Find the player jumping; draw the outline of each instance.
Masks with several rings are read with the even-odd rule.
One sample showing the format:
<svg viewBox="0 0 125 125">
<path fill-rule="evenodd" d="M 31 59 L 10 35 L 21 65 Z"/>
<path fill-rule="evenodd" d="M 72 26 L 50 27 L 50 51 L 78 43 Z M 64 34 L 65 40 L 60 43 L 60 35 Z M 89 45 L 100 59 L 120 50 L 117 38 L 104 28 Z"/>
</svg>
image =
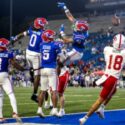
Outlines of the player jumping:
<svg viewBox="0 0 125 125">
<path fill-rule="evenodd" d="M 69 10 L 66 6 L 65 3 L 62 3 L 58 2 L 58 7 L 63 9 L 65 12 L 65 13 L 68 18 L 73 24 L 73 37 L 70 38 L 66 36 L 66 34 L 64 32 L 64 27 L 65 26 L 61 25 L 60 32 L 62 38 L 65 43 L 70 43 L 71 41 L 73 48 L 70 52 L 67 53 L 69 59 L 73 61 L 73 60 L 77 60 L 81 59 L 83 55 L 84 43 L 86 39 L 87 39 L 89 35 L 88 36 L 88 31 L 89 27 L 87 21 L 81 20 L 76 20 L 73 16 Z"/>
<path fill-rule="evenodd" d="M 40 77 L 39 72 L 40 74 L 40 55 L 41 57 L 40 52 L 40 45 L 42 42 L 41 36 L 44 30 L 45 30 L 45 26 L 49 23 L 48 22 L 45 18 L 36 18 L 34 21 L 33 27 L 30 27 L 29 30 L 25 31 L 26 32 L 21 33 L 14 38 L 14 40 L 17 40 L 22 37 L 25 36 L 29 35 L 30 37 L 30 38 L 27 49 L 26 50 L 26 59 L 28 64 L 30 68 L 33 68 L 34 76 L 34 89 L 33 93 L 31 97 L 31 99 L 37 102 L 38 102 L 37 95 L 38 88 L 39 84 Z"/>
</svg>

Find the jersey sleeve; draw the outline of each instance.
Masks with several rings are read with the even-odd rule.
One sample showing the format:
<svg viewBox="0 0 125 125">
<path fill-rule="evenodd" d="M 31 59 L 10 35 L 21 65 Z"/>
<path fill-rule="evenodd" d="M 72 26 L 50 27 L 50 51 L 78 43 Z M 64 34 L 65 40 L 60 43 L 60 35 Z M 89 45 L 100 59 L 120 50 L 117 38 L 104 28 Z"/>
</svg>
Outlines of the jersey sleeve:
<svg viewBox="0 0 125 125">
<path fill-rule="evenodd" d="M 9 54 L 9 59 L 10 59 L 14 58 L 14 54 L 15 53 L 11 52 Z"/>
</svg>

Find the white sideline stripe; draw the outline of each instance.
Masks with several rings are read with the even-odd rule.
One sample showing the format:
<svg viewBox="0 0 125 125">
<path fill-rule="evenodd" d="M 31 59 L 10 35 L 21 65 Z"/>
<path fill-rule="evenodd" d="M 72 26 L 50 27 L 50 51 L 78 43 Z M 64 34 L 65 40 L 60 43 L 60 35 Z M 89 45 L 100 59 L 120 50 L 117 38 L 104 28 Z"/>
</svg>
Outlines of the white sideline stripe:
<svg viewBox="0 0 125 125">
<path fill-rule="evenodd" d="M 5 125 L 60 125 L 58 124 L 42 124 L 30 123 L 8 123 L 6 124 L 2 124 Z"/>
<path fill-rule="evenodd" d="M 37 104 L 35 102 L 33 103 L 18 103 L 18 105 L 30 105 L 28 104 L 32 105 Z M 87 101 L 88 102 L 95 101 L 95 99 L 91 100 L 93 99 L 89 100 L 79 100 L 76 102 L 86 102 Z M 125 98 L 120 98 L 116 99 L 112 99 L 113 101 L 124 100 L 125 100 Z M 77 103 L 74 101 L 66 101 L 66 103 Z M 10 103 L 5 103 L 7 104 L 3 104 L 6 105 L 10 105 Z"/>
<path fill-rule="evenodd" d="M 105 112 L 114 112 L 121 111 L 125 111 L 125 108 L 121 109 L 117 109 L 109 110 L 105 110 Z M 88 112 L 79 112 L 77 113 L 73 113 L 65 114 L 66 116 L 71 115 L 84 114 Z M 40 116 L 31 116 L 29 117 L 20 117 L 23 118 L 35 118 Z M 6 118 L 9 119 L 14 119 L 12 118 Z M 44 124 L 47 125 L 52 125 L 50 124 Z M 47 115 L 45 116 L 49 116 L 51 115 Z M 57 123 L 56 125 L 58 125 Z M 4 123 L 4 125 L 5 125 L 5 124 Z M 24 125 L 24 124 L 23 123 L 23 125 Z M 37 124 L 36 123 L 36 125 L 37 125 Z M 55 125 L 55 124 L 54 123 L 54 125 Z"/>
</svg>

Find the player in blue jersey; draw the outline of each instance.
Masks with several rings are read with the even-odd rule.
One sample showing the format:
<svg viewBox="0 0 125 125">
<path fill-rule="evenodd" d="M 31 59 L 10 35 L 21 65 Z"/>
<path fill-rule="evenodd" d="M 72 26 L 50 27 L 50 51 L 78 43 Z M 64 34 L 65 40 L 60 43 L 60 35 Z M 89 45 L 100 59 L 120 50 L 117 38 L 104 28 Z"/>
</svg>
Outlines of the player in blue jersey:
<svg viewBox="0 0 125 125">
<path fill-rule="evenodd" d="M 58 79 L 57 72 L 56 67 L 57 69 L 57 59 L 59 55 L 62 58 L 64 58 L 61 52 L 61 50 L 59 42 L 54 41 L 55 33 L 53 30 L 47 30 L 45 31 L 44 31 L 42 35 L 43 43 L 41 45 L 40 50 L 41 48 L 41 53 L 42 57 L 41 60 L 41 64 L 42 68 L 40 72 L 41 77 L 40 78 L 41 90 L 39 96 L 39 101 L 37 113 L 40 117 L 44 117 L 44 114 L 42 110 L 42 107 L 44 100 L 46 90 L 47 92 L 48 86 L 52 89 L 52 96 L 53 108 L 50 113 L 52 115 L 58 116 L 57 105 L 57 83 Z"/>
<path fill-rule="evenodd" d="M 7 50 L 7 46 L 9 43 L 9 41 L 8 40 L 4 38 L 0 38 L 0 122 L 4 122 L 6 120 L 3 117 L 2 108 L 3 110 L 3 102 L 4 90 L 5 92 L 8 96 L 10 100 L 10 103 L 12 107 L 13 113 L 12 117 L 16 119 L 19 122 L 21 122 L 21 120 L 19 116 L 18 117 L 17 105 L 16 100 L 13 89 L 11 82 L 9 78 L 8 71 L 8 66 L 10 62 L 13 66 L 22 71 L 24 71 L 24 68 L 19 65 L 14 59 L 13 53 L 12 53 L 8 51 Z"/>
<path fill-rule="evenodd" d="M 73 37 L 69 38 L 65 36 L 67 35 L 64 33 L 64 25 L 61 25 L 60 32 L 61 36 L 64 41 L 65 42 L 67 43 L 72 42 L 73 50 L 66 54 L 68 54 L 70 60 L 72 60 L 72 61 L 81 59 L 83 55 L 84 43 L 86 39 L 87 39 L 89 35 L 88 36 L 88 31 L 89 27 L 87 21 L 81 20 L 76 20 L 73 16 L 69 10 L 66 6 L 65 3 L 62 3 L 58 2 L 58 7 L 63 9 L 64 10 L 66 15 L 68 18 L 73 24 Z"/>
<path fill-rule="evenodd" d="M 39 74 L 40 70 L 39 72 L 40 64 L 40 45 L 42 42 L 41 35 L 45 29 L 45 27 L 48 23 L 46 19 L 44 18 L 37 18 L 34 20 L 34 24 L 33 27 L 30 27 L 29 30 L 25 31 L 26 32 L 21 33 L 15 37 L 14 36 L 14 40 L 16 40 L 22 37 L 23 36 L 29 35 L 30 37 L 27 49 L 26 50 L 26 59 L 28 64 L 31 69 L 33 69 L 34 75 L 34 87 L 33 96 L 32 94 L 31 99 L 37 102 L 38 102 L 37 95 L 38 88 L 39 84 L 39 80 L 40 78 Z"/>
</svg>

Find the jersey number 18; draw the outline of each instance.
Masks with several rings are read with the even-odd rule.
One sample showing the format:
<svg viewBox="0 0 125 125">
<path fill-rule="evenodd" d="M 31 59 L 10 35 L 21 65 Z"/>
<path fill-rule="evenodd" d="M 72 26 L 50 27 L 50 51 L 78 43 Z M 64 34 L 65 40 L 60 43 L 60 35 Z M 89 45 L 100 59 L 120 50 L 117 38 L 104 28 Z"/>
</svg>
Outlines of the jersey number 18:
<svg viewBox="0 0 125 125">
<path fill-rule="evenodd" d="M 115 56 L 114 61 L 113 59 L 113 55 L 110 55 L 109 62 L 108 69 L 111 69 L 113 66 L 113 69 L 118 70 L 120 70 L 122 65 L 123 57 L 119 55 Z"/>
</svg>

